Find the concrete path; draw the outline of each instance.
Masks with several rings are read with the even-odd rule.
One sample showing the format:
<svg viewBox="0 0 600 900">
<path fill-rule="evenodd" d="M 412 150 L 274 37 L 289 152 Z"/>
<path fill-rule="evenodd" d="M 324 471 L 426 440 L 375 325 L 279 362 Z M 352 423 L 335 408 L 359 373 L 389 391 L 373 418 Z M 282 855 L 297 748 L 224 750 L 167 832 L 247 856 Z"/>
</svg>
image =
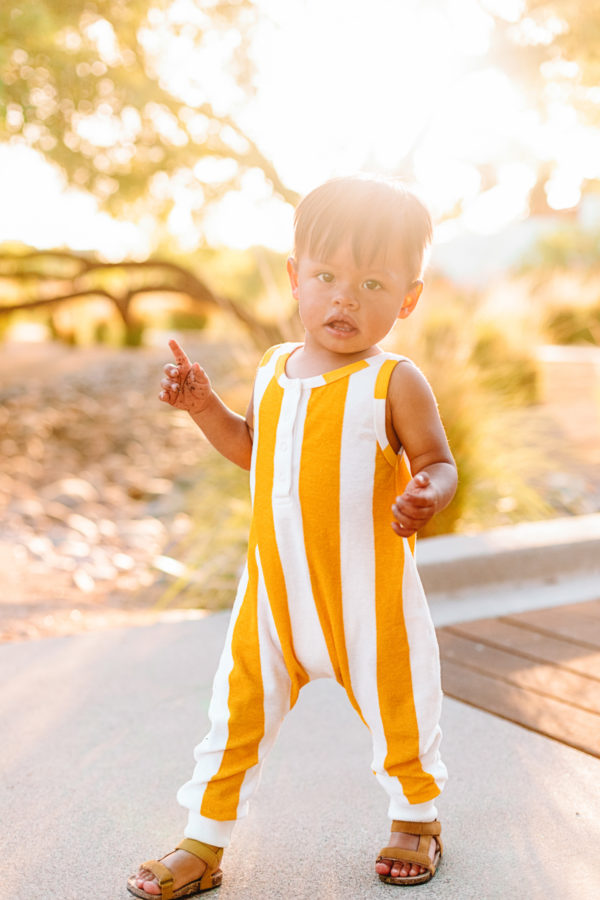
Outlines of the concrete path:
<svg viewBox="0 0 600 900">
<path fill-rule="evenodd" d="M 0 896 L 4 900 L 126 900 L 125 879 L 141 860 L 167 852 L 179 838 L 185 816 L 174 800 L 175 789 L 190 776 L 192 746 L 205 732 L 211 681 L 225 632 L 227 614 L 216 614 L 200 621 L 111 630 L 78 636 L 0 646 L 1 809 Z M 600 894 L 600 869 L 597 849 L 600 843 L 600 761 L 463 704 L 445 700 L 443 752 L 452 776 L 440 806 L 448 852 L 433 883 L 416 889 L 419 899 L 474 900 L 595 900 Z M 370 772 L 370 738 L 336 684 L 321 681 L 308 686 L 286 722 L 270 758 L 249 818 L 240 824 L 225 858 L 225 881 L 216 895 L 221 900 L 357 900 L 395 896 L 395 888 L 380 883 L 373 873 L 374 857 L 387 838 L 386 799 Z"/>
</svg>

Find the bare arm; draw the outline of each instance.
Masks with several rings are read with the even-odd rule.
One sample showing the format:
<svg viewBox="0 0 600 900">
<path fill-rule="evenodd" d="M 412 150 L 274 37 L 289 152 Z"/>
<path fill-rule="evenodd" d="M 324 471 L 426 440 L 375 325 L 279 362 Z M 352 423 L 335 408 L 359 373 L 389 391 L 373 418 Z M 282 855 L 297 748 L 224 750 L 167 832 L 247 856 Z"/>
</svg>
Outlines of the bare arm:
<svg viewBox="0 0 600 900">
<path fill-rule="evenodd" d="M 186 410 L 214 447 L 224 456 L 244 469 L 250 469 L 253 437 L 252 402 L 251 399 L 245 418 L 229 409 L 213 390 L 206 372 L 196 363 L 192 364 L 183 350 L 174 339 L 168 342 L 174 356 L 175 364 L 169 363 L 164 368 L 165 376 L 161 382 L 162 389 L 158 399 L 176 408 Z"/>
<path fill-rule="evenodd" d="M 392 509 L 394 520 L 392 527 L 399 536 L 408 537 L 420 529 L 438 512 L 447 506 L 454 496 L 457 484 L 457 471 L 439 415 L 434 395 L 422 373 L 410 364 L 400 363 L 395 368 L 389 385 L 388 402 L 391 436 L 395 438 L 396 450 L 400 444 L 404 449 L 410 462 L 412 477 L 403 494 L 395 500 Z"/>
</svg>

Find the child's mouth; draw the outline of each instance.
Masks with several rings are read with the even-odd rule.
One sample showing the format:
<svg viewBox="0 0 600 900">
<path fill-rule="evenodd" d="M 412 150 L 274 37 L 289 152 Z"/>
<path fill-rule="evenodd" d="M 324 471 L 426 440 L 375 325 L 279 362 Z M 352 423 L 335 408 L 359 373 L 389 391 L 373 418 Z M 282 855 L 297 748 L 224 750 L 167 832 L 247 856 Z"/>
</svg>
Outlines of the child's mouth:
<svg viewBox="0 0 600 900">
<path fill-rule="evenodd" d="M 352 324 L 344 320 L 333 320 L 325 324 L 329 329 L 341 334 L 350 334 L 356 332 L 356 327 Z"/>
</svg>

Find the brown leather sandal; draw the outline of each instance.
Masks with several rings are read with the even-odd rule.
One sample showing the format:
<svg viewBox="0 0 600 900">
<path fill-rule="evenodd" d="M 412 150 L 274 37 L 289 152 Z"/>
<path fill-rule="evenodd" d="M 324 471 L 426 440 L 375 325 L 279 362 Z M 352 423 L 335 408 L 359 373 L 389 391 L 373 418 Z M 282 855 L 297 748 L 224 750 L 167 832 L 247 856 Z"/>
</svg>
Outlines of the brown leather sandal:
<svg viewBox="0 0 600 900">
<path fill-rule="evenodd" d="M 407 885 L 414 885 L 428 882 L 435 874 L 443 852 L 443 847 L 441 839 L 441 825 L 438 820 L 428 823 L 409 822 L 394 820 L 391 827 L 391 831 L 421 836 L 417 850 L 410 850 L 398 847 L 386 847 L 381 850 L 376 863 L 389 860 L 398 861 L 414 864 L 427 869 L 428 871 L 419 875 L 403 877 L 379 874 L 380 880 L 388 884 Z M 429 854 L 432 841 L 436 842 L 436 852 L 432 860 Z"/>
<path fill-rule="evenodd" d="M 140 868 L 146 869 L 156 876 L 161 890 L 161 895 L 147 893 L 136 885 L 137 875 L 131 875 L 127 882 L 127 889 L 136 896 L 145 900 L 177 900 L 181 898 L 194 896 L 217 887 L 221 884 L 223 874 L 220 868 L 220 864 L 224 849 L 209 844 L 186 838 L 175 849 L 185 850 L 206 863 L 207 867 L 201 878 L 187 883 L 173 891 L 173 872 L 161 860 L 153 860 L 145 862 Z"/>
</svg>

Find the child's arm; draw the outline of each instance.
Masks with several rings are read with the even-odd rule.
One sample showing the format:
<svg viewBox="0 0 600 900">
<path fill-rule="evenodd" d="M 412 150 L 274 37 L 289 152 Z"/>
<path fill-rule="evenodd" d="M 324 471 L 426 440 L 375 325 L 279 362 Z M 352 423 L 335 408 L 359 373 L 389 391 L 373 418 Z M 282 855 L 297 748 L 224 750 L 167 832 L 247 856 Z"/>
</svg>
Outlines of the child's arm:
<svg viewBox="0 0 600 900">
<path fill-rule="evenodd" d="M 410 462 L 412 477 L 403 494 L 395 500 L 392 509 L 394 520 L 391 527 L 399 536 L 408 537 L 420 529 L 438 512 L 448 505 L 455 494 L 457 483 L 457 471 L 438 412 L 436 400 L 425 378 L 417 368 L 407 363 L 399 363 L 394 370 L 389 384 L 388 401 L 391 429 L 396 440 L 404 449 Z"/>
<path fill-rule="evenodd" d="M 158 398 L 176 408 L 188 411 L 194 421 L 201 429 L 212 445 L 224 456 L 245 469 L 250 469 L 253 435 L 253 405 L 251 399 L 245 418 L 235 413 L 227 407 L 213 390 L 207 375 L 198 363 L 191 363 L 184 351 L 174 339 L 169 344 L 175 359 L 175 364 L 167 364 L 164 368 L 165 376 L 161 382 L 162 390 Z"/>
</svg>

